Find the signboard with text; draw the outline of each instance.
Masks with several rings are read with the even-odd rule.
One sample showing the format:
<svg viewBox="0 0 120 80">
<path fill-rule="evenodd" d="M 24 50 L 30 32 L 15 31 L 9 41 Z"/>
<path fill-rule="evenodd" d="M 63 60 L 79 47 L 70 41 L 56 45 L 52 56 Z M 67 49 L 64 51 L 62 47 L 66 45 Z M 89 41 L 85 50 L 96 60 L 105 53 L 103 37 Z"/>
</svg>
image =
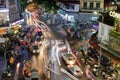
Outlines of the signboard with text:
<svg viewBox="0 0 120 80">
<path fill-rule="evenodd" d="M 116 27 L 116 31 L 120 33 L 120 14 L 114 11 L 110 11 L 109 14 L 110 16 L 115 18 L 115 22 L 114 26 Z"/>
</svg>

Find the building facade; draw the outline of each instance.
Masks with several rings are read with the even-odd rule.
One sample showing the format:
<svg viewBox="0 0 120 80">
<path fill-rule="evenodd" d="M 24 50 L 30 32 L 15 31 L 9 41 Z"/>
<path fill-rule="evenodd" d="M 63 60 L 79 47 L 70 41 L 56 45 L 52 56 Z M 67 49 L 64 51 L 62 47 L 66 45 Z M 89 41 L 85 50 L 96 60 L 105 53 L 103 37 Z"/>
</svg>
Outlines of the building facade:
<svg viewBox="0 0 120 80">
<path fill-rule="evenodd" d="M 16 0 L 0 0 L 0 31 L 4 29 L 2 28 L 6 28 L 17 27 L 15 26 L 19 27 L 20 25 L 18 24 L 21 24 L 24 20 L 20 18 L 20 15 L 18 5 L 18 1 Z"/>
<path fill-rule="evenodd" d="M 80 11 L 85 12 L 92 12 L 97 11 L 98 12 L 102 12 L 104 8 L 104 0 L 80 0 Z"/>
<path fill-rule="evenodd" d="M 57 3 L 57 7 L 58 6 L 64 10 L 70 12 L 79 12 L 79 4 L 80 0 L 66 0 L 61 2 L 60 0 L 59 0 L 55 3 Z"/>
</svg>

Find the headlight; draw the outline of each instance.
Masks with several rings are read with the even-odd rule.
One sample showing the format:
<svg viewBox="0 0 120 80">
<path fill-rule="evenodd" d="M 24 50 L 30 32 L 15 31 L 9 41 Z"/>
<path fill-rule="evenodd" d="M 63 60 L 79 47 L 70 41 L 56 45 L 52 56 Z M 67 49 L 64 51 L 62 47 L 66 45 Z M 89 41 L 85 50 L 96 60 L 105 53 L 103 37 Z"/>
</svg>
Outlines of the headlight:
<svg viewBox="0 0 120 80">
<path fill-rule="evenodd" d="M 39 52 L 39 50 L 36 51 Z"/>
<path fill-rule="evenodd" d="M 74 63 L 74 61 L 69 61 L 69 64 L 73 65 Z"/>
<path fill-rule="evenodd" d="M 8 73 L 8 76 L 11 76 L 11 73 Z"/>
<path fill-rule="evenodd" d="M 33 53 L 35 53 L 35 50 L 33 50 Z"/>
<path fill-rule="evenodd" d="M 79 73 L 75 72 L 73 73 L 76 75 Z"/>
</svg>

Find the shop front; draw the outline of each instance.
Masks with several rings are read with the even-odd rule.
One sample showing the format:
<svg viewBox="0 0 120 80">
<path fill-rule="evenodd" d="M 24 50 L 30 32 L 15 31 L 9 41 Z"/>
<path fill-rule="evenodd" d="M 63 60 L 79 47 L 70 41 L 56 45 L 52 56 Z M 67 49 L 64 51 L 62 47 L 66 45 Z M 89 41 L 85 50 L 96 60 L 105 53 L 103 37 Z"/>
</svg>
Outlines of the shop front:
<svg viewBox="0 0 120 80">
<path fill-rule="evenodd" d="M 15 34 L 19 32 L 18 30 L 22 25 L 22 24 L 24 21 L 24 19 L 20 19 L 22 20 L 19 20 L 15 22 L 11 23 L 11 28 L 9 32 L 11 33 L 11 31 L 14 35 Z"/>
<path fill-rule="evenodd" d="M 18 23 L 17 25 L 15 25 L 11 28 L 11 32 L 15 33 L 14 34 L 18 33 L 18 30 L 20 26 Z"/>
<path fill-rule="evenodd" d="M 109 36 L 109 47 L 114 50 L 118 53 L 119 53 L 120 56 L 120 13 L 114 12 L 115 11 L 110 11 L 110 16 L 114 17 L 115 19 L 114 23 L 114 27 L 113 30 L 110 31 Z"/>
</svg>

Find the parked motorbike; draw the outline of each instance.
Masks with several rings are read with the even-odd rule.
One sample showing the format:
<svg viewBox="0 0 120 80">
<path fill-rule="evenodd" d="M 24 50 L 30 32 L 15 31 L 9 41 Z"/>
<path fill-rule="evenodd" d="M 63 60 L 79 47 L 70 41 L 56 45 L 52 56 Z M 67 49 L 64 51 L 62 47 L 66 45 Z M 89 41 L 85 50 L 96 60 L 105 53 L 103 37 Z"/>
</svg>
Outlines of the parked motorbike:
<svg viewBox="0 0 120 80">
<path fill-rule="evenodd" d="M 99 70 L 100 66 L 97 64 L 96 63 L 93 67 L 92 71 L 95 76 L 98 76 L 99 74 Z"/>
<path fill-rule="evenodd" d="M 102 73 L 103 78 L 111 80 L 116 80 L 117 79 L 117 75 L 115 74 L 115 70 L 110 66 L 109 66 L 103 70 Z"/>
</svg>

